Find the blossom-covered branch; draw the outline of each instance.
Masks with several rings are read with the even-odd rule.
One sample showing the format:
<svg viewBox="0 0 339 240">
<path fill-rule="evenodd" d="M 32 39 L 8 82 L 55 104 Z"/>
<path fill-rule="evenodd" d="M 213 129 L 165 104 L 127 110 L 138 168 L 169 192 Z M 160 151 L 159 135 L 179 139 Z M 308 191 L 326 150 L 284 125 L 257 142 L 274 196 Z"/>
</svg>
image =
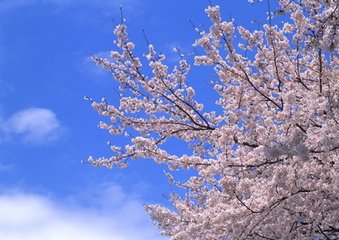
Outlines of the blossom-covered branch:
<svg viewBox="0 0 339 240">
<path fill-rule="evenodd" d="M 156 162 L 168 165 L 171 170 L 195 169 L 196 173 L 182 183 L 176 182 L 170 173 L 166 173 L 171 183 L 187 190 L 187 195 L 172 194 L 173 209 L 168 209 L 158 205 L 146 206 L 146 210 L 165 235 L 177 239 L 339 239 L 339 97 L 338 36 L 339 4 L 333 0 L 280 0 L 278 9 L 274 11 L 284 15 L 285 22 L 274 23 L 273 13 L 269 15 L 268 23 L 260 29 L 252 31 L 243 26 L 236 26 L 235 20 L 223 21 L 219 6 L 208 6 L 206 12 L 211 21 L 211 27 L 204 31 L 198 30 L 199 36 L 193 45 L 201 50 L 201 54 L 195 56 L 194 67 L 209 66 L 215 73 L 214 86 L 205 92 L 218 96 L 214 111 L 206 111 L 202 102 L 197 100 L 196 92 L 187 79 L 191 66 L 183 57 L 172 70 L 166 63 L 165 55 L 157 53 L 154 46 L 150 44 L 144 58 L 137 57 L 134 52 L 135 44 L 128 38 L 127 27 L 123 22 L 115 28 L 116 50 L 111 52 L 111 59 L 92 57 L 96 63 L 112 73 L 119 86 L 121 102 L 117 105 L 110 104 L 108 100 L 92 101 L 92 106 L 107 120 L 99 125 L 112 134 L 126 136 L 131 143 L 123 146 L 111 146 L 114 156 L 89 160 L 93 165 L 111 167 L 115 166 L 126 167 L 130 159 L 150 158 Z M 168 139 L 175 139 L 189 153 L 181 155 L 171 154 L 165 144 Z M 252 54 L 245 55 L 245 50 Z"/>
</svg>

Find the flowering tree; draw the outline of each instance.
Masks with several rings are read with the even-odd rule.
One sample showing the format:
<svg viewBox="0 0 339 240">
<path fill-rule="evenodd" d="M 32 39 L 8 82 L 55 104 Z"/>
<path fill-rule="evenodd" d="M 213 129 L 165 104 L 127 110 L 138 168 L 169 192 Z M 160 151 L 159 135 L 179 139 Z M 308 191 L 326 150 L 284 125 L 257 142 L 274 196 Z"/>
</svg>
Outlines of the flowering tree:
<svg viewBox="0 0 339 240">
<path fill-rule="evenodd" d="M 194 47 L 202 49 L 203 54 L 195 56 L 194 65 L 210 67 L 216 72 L 212 90 L 218 99 L 215 105 L 215 111 L 206 111 L 203 104 L 197 100 L 194 89 L 186 79 L 191 65 L 183 58 L 172 70 L 165 62 L 165 56 L 157 53 L 153 45 L 149 44 L 147 56 L 142 60 L 134 54 L 134 43 L 128 39 L 127 28 L 123 22 L 115 28 L 117 50 L 111 52 L 111 60 L 93 57 L 94 61 L 105 69 L 111 71 L 115 80 L 120 84 L 120 106 L 114 106 L 104 99 L 100 102 L 92 101 L 92 106 L 103 116 L 109 117 L 109 123 L 101 122 L 100 127 L 115 135 L 124 135 L 132 141 L 127 146 L 111 146 L 114 155 L 108 158 L 88 159 L 93 165 L 111 167 L 116 166 L 125 167 L 130 159 L 148 158 L 168 166 L 170 170 L 181 169 L 192 169 L 196 170 L 186 182 L 178 182 L 167 172 L 170 182 L 187 191 L 186 195 L 172 194 L 173 210 L 156 205 L 146 206 L 147 211 L 158 226 L 163 230 L 163 234 L 177 239 L 339 239 L 339 114 L 338 21 L 339 17 L 338 2 L 334 0 L 280 0 L 275 13 L 284 15 L 285 22 L 277 25 L 272 23 L 273 12 L 269 13 L 268 22 L 259 30 L 251 31 L 241 26 L 235 27 L 234 21 L 222 21 L 219 6 L 209 6 L 206 11 L 212 25 L 207 32 L 196 29 L 200 36 L 194 43 Z M 188 155 L 172 155 L 164 145 L 167 140 L 173 138 L 185 148 L 192 149 Z M 235 41 L 235 33 L 242 39 Z M 245 51 L 249 52 L 248 56 L 243 55 Z"/>
</svg>

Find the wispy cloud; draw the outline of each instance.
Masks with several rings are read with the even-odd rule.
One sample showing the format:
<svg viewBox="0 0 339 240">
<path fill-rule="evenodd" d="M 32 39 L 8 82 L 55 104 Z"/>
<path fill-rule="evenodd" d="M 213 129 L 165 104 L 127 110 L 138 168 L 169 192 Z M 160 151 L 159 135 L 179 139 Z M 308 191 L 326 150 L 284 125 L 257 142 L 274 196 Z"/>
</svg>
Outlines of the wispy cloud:
<svg viewBox="0 0 339 240">
<path fill-rule="evenodd" d="M 72 240 L 76 239 L 87 240 L 138 240 L 142 239 L 153 240 L 167 239 L 160 236 L 144 211 L 141 202 L 135 196 L 124 193 L 120 187 L 112 185 L 109 189 L 109 191 L 103 190 L 102 195 L 106 199 L 91 199 L 91 204 L 84 206 L 79 199 L 73 199 L 73 202 L 59 200 L 49 197 L 37 194 L 29 194 L 18 191 L 13 193 L 6 193 L 0 194 L 0 239 L 13 240 Z M 108 204 L 110 200 L 112 204 Z"/>
<path fill-rule="evenodd" d="M 2 133 L 3 138 L 13 138 L 11 137 L 19 138 L 25 142 L 36 143 L 44 143 L 52 141 L 57 139 L 61 136 L 65 129 L 64 129 L 53 111 L 49 109 L 43 108 L 28 108 L 15 113 L 6 120 L 0 118 L 1 127 L 0 129 L 0 133 Z"/>
</svg>

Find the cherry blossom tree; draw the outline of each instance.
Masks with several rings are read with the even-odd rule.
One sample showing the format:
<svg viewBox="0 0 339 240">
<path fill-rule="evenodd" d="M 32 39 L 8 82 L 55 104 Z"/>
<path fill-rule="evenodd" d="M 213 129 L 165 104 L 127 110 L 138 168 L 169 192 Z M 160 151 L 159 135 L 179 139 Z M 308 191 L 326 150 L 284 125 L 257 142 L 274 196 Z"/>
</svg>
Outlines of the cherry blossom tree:
<svg viewBox="0 0 339 240">
<path fill-rule="evenodd" d="M 334 0 L 280 0 L 276 9 L 270 9 L 266 23 L 260 29 L 253 31 L 241 26 L 237 26 L 234 20 L 226 21 L 222 20 L 219 6 L 208 6 L 205 11 L 212 22 L 210 28 L 204 31 L 196 28 L 199 38 L 192 44 L 197 50 L 194 60 L 194 67 L 208 66 L 216 73 L 209 93 L 218 97 L 213 111 L 208 111 L 187 79 L 191 66 L 183 56 L 174 69 L 166 63 L 165 54 L 158 54 L 153 44 L 148 44 L 148 52 L 140 59 L 135 53 L 135 45 L 129 38 L 124 20 L 115 29 L 116 45 L 110 59 L 92 57 L 96 64 L 111 72 L 119 85 L 120 101 L 118 105 L 111 104 L 108 100 L 92 101 L 92 106 L 107 120 L 99 125 L 111 134 L 125 136 L 131 142 L 124 146 L 111 146 L 113 156 L 94 159 L 90 157 L 89 161 L 96 166 L 115 167 L 126 167 L 131 159 L 153 159 L 156 163 L 168 165 L 170 171 L 166 174 L 170 182 L 185 190 L 185 194 L 171 194 L 172 209 L 158 205 L 145 206 L 148 212 L 163 234 L 177 240 L 184 239 L 339 239 L 339 92 L 338 23 L 339 17 L 338 2 Z M 171 153 L 164 143 L 173 138 L 184 149 L 188 149 L 187 154 L 181 155 Z M 188 171 L 193 174 L 184 181 L 179 182 L 172 175 L 175 170 Z M 283 23 L 274 20 L 277 14 L 282 15 Z"/>
</svg>

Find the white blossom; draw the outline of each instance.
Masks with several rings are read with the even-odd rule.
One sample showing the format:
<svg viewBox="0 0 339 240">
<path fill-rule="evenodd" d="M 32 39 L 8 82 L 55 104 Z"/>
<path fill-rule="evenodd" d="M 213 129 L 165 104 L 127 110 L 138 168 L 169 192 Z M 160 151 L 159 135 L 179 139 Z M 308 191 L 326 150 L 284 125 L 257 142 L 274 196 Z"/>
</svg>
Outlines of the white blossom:
<svg viewBox="0 0 339 240">
<path fill-rule="evenodd" d="M 201 93 L 189 85 L 188 76 L 191 67 L 188 60 L 181 59 L 177 67 L 171 68 L 166 62 L 165 55 L 157 53 L 154 46 L 150 44 L 144 58 L 139 58 L 134 54 L 135 45 L 128 37 L 126 24 L 115 27 L 115 50 L 111 52 L 111 59 L 93 57 L 94 62 L 112 73 L 121 93 L 119 103 L 113 104 L 107 99 L 97 102 L 90 98 L 92 105 L 107 121 L 99 123 L 100 128 L 130 140 L 130 144 L 119 146 L 109 146 L 114 153 L 112 157 L 95 159 L 91 156 L 88 161 L 96 166 L 125 168 L 131 159 L 152 159 L 157 163 L 167 165 L 170 171 L 194 169 L 186 180 L 179 182 L 169 172 L 165 173 L 171 183 L 184 190 L 185 194 L 173 194 L 171 198 L 173 205 L 171 209 L 157 205 L 146 206 L 146 210 L 163 233 L 173 239 L 299 239 L 339 239 L 339 110 L 338 5 L 334 0 L 304 0 L 298 1 L 280 0 L 277 10 L 284 14 L 285 22 L 276 24 L 272 20 L 257 30 L 238 25 L 235 20 L 227 22 L 222 20 L 219 6 L 210 6 L 205 10 L 212 22 L 209 30 L 203 32 L 198 29 L 199 37 L 193 45 L 202 51 L 193 59 L 196 67 L 204 65 L 213 69 L 216 73 L 210 88 L 206 87 L 202 94 L 218 97 L 215 106 L 201 102 Z M 186 154 L 178 155 L 166 147 L 168 139 L 175 140 L 178 147 L 188 150 Z M 252 53 L 245 57 L 244 50 Z"/>
</svg>

